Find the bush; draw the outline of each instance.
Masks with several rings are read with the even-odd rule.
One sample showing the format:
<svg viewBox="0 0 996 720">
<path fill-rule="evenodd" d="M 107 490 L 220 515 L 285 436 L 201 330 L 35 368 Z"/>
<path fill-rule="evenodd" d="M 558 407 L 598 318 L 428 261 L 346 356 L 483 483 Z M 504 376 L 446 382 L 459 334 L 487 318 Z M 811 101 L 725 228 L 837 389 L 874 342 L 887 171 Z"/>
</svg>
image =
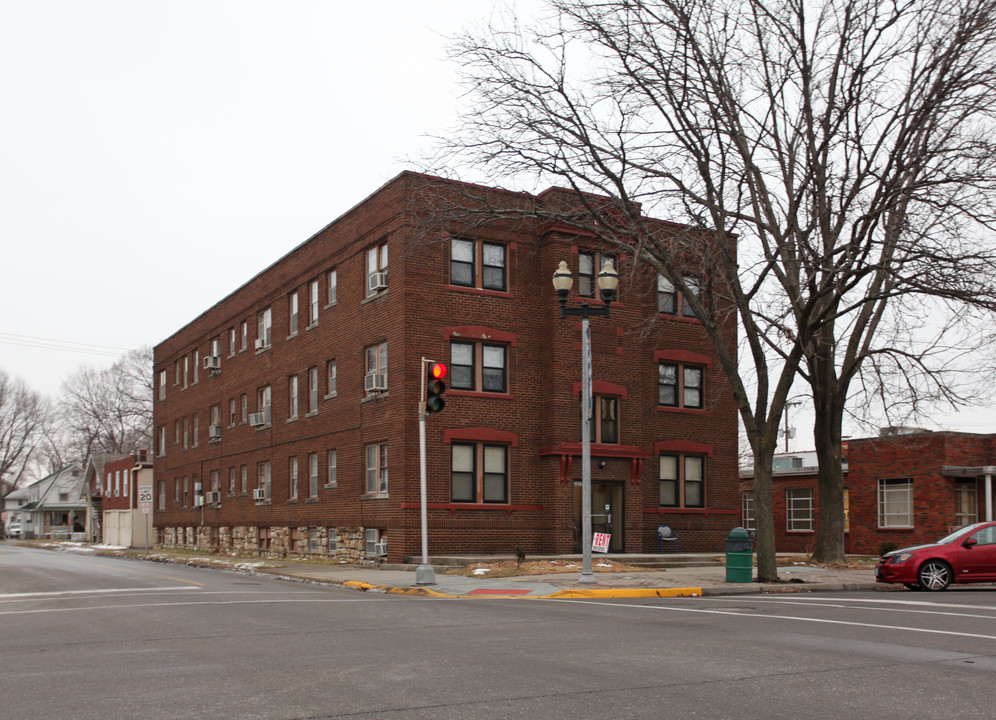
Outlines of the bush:
<svg viewBox="0 0 996 720">
<path fill-rule="evenodd" d="M 890 541 L 886 541 L 881 543 L 878 549 L 880 557 L 881 556 L 898 549 L 900 547 L 894 542 Z"/>
</svg>

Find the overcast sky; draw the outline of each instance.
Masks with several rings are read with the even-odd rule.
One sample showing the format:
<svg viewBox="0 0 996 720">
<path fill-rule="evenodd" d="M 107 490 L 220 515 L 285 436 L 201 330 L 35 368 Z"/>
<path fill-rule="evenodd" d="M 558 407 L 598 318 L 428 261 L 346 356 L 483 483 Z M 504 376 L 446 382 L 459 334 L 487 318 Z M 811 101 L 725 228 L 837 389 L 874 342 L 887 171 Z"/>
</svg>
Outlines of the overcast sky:
<svg viewBox="0 0 996 720">
<path fill-rule="evenodd" d="M 427 135 L 443 133 L 455 120 L 459 93 L 454 66 L 446 59 L 447 39 L 464 28 L 485 24 L 496 6 L 514 5 L 527 25 L 540 0 L 382 0 L 378 2 L 203 0 L 0 0 L 0 203 L 0 302 L 0 367 L 43 393 L 56 394 L 62 381 L 83 363 L 106 366 L 128 349 L 158 343 L 397 175 L 431 146 Z M 978 411 L 939 419 L 931 427 L 981 432 L 996 431 L 996 416 Z M 812 422 L 801 408 L 792 422 L 805 432 Z"/>
</svg>

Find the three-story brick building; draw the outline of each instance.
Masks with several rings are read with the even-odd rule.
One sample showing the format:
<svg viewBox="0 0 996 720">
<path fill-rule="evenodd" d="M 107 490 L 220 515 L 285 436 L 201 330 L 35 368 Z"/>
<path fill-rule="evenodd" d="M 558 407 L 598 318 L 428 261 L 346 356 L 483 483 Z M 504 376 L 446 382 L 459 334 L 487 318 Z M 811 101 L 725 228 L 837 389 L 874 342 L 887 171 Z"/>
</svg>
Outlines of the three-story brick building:
<svg viewBox="0 0 996 720">
<path fill-rule="evenodd" d="M 382 556 L 396 562 L 420 552 L 419 411 L 423 357 L 448 364 L 446 408 L 426 422 L 430 553 L 564 553 L 580 549 L 580 321 L 561 319 L 550 276 L 563 259 L 577 278 L 571 303 L 595 296 L 594 277 L 606 256 L 613 256 L 622 281 L 610 319 L 592 319 L 594 414 L 592 428 L 593 529 L 611 533 L 614 552 L 656 552 L 658 525 L 673 527 L 686 550 L 716 550 L 741 512 L 736 463 L 736 410 L 710 340 L 677 294 L 655 274 L 573 228 L 534 221 L 441 211 L 463 194 L 521 210 L 570 197 L 557 189 L 534 196 L 471 186 L 405 172 L 155 347 L 155 522 L 158 544 L 276 553 L 314 553 L 353 561 Z"/>
</svg>

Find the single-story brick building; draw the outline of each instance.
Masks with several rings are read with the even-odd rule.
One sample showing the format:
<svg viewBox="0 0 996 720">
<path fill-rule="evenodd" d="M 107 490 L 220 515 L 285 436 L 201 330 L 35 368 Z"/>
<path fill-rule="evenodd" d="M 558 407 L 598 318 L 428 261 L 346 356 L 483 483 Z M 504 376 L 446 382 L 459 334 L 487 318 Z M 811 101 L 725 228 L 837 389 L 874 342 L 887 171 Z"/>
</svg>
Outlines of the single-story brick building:
<svg viewBox="0 0 996 720">
<path fill-rule="evenodd" d="M 888 429 L 878 437 L 850 440 L 843 447 L 846 525 L 845 552 L 857 554 L 877 554 L 887 542 L 900 547 L 931 542 L 964 525 L 993 518 L 993 477 L 996 473 L 996 436 L 955 432 L 899 431 Z M 772 499 L 777 552 L 812 552 L 819 513 L 816 452 L 783 453 L 775 457 Z M 753 529 L 753 477 L 741 472 L 744 528 Z"/>
</svg>

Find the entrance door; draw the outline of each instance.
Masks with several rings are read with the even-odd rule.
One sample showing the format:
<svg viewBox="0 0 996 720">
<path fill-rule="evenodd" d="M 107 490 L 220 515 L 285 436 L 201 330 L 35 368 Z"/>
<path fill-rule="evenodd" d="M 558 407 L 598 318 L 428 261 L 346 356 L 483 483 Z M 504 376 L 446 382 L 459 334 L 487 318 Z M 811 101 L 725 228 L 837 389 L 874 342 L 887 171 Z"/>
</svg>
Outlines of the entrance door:
<svg viewBox="0 0 996 720">
<path fill-rule="evenodd" d="M 624 510 L 623 495 L 624 483 L 612 482 L 597 483 L 592 481 L 591 516 L 592 533 L 610 533 L 609 552 L 618 553 L 624 552 Z M 582 488 L 580 482 L 576 482 L 574 488 L 574 522 L 576 530 L 575 537 L 575 552 L 581 552 Z"/>
</svg>

